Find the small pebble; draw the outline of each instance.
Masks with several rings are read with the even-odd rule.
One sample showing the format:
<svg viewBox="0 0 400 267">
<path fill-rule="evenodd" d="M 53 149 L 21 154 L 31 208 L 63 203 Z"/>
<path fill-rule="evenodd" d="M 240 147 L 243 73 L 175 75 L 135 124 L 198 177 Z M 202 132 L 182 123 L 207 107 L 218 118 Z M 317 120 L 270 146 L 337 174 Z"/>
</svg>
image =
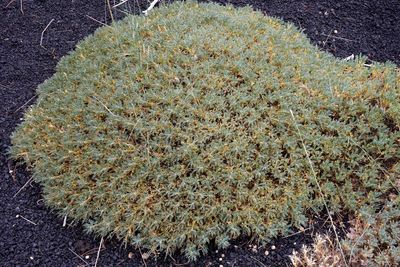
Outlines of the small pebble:
<svg viewBox="0 0 400 267">
<path fill-rule="evenodd" d="M 269 255 L 269 251 L 267 249 L 264 254 L 267 256 Z"/>
<path fill-rule="evenodd" d="M 252 251 L 253 253 L 257 253 L 258 252 L 256 248 L 254 247 L 253 246 Z"/>
<path fill-rule="evenodd" d="M 273 244 L 271 247 L 272 250 L 275 250 L 276 248 Z"/>
<path fill-rule="evenodd" d="M 220 258 L 219 257 L 219 261 L 222 261 L 224 259 Z"/>
<path fill-rule="evenodd" d="M 32 256 L 29 257 L 31 261 L 32 260 L 35 258 Z"/>
<path fill-rule="evenodd" d="M 85 259 L 89 259 L 90 257 L 91 256 L 87 255 L 86 254 Z"/>
<path fill-rule="evenodd" d="M 221 257 L 224 258 L 225 256 L 225 254 L 221 254 Z"/>
<path fill-rule="evenodd" d="M 219 267 L 225 267 L 223 265 L 219 265 Z"/>
<path fill-rule="evenodd" d="M 234 245 L 234 248 L 237 249 L 239 247 L 236 245 Z"/>
<path fill-rule="evenodd" d="M 298 243 L 295 242 L 292 244 L 296 245 Z"/>
<path fill-rule="evenodd" d="M 128 254 L 128 258 L 132 259 L 134 255 L 134 253 L 133 252 L 129 252 Z"/>
<path fill-rule="evenodd" d="M 334 33 L 337 34 L 339 32 L 336 30 L 334 30 Z"/>
</svg>

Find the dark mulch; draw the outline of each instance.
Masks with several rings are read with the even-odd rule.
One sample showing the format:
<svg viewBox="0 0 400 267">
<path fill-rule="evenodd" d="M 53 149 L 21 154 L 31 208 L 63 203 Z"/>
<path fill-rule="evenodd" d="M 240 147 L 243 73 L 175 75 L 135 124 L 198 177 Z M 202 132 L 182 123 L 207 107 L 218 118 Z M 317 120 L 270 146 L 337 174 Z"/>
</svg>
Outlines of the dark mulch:
<svg viewBox="0 0 400 267">
<path fill-rule="evenodd" d="M 40 187 L 35 182 L 29 183 L 17 196 L 12 197 L 32 177 L 21 168 L 15 168 L 12 162 L 7 161 L 6 152 L 10 143 L 9 137 L 28 106 L 35 101 L 35 88 L 54 73 L 57 61 L 75 46 L 76 42 L 93 32 L 100 24 L 89 18 L 90 16 L 104 22 L 105 14 L 104 1 L 22 0 L 22 14 L 19 0 L 0 0 L 0 7 L 0 181 L 0 266 L 76 266 L 94 263 L 100 239 L 85 234 L 81 226 L 63 227 L 63 220 L 43 206 Z M 400 6 L 397 0 L 340 0 L 335 1 L 325 0 L 316 1 L 300 0 L 283 1 L 273 0 L 235 0 L 227 1 L 219 0 L 216 2 L 240 5 L 252 4 L 254 8 L 262 10 L 267 14 L 283 18 L 294 23 L 303 29 L 315 44 L 339 57 L 362 54 L 377 62 L 389 60 L 400 64 Z M 254 252 L 249 248 L 248 239 L 236 240 L 230 249 L 211 253 L 192 266 L 217 266 L 221 264 L 225 266 L 286 266 L 289 262 L 287 257 L 293 249 L 311 241 L 310 230 L 303 233 L 275 240 L 270 244 L 276 246 L 275 250 L 268 248 L 270 253 L 266 257 L 264 248 Z M 143 252 L 130 247 L 124 248 L 115 240 L 105 240 L 105 248 L 100 252 L 99 266 L 172 266 L 186 262 L 182 256 L 164 259 L 161 255 L 157 260 L 152 256 L 144 262 L 141 257 Z M 148 5 L 147 0 L 130 0 L 132 11 L 136 12 Z M 44 34 L 43 43 L 44 48 L 39 45 L 42 31 L 53 18 L 54 20 Z M 327 225 L 319 224 L 315 226 L 320 230 L 327 229 Z M 73 253 L 81 255 L 81 259 Z"/>
</svg>

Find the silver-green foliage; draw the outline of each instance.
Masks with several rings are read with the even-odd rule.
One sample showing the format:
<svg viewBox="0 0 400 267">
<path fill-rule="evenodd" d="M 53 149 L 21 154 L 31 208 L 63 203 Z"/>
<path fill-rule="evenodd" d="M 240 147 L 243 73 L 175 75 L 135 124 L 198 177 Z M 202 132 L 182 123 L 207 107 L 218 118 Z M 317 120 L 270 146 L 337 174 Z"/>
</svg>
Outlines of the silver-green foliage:
<svg viewBox="0 0 400 267">
<path fill-rule="evenodd" d="M 342 247 L 346 255 L 351 266 L 400 266 L 400 196 L 392 194 L 390 201 L 384 204 L 377 214 L 369 211 L 362 210 L 356 220 L 352 221 L 352 228 L 346 239 L 342 240 Z M 398 189 L 400 189 L 400 178 L 399 180 Z"/>
<path fill-rule="evenodd" d="M 365 68 L 362 57 L 353 62 L 344 62 L 315 48 L 305 36 L 292 25 L 245 8 L 188 2 L 171 4 L 154 10 L 148 17 L 129 16 L 109 27 L 103 27 L 80 43 L 75 51 L 61 60 L 55 75 L 40 86 L 38 102 L 26 113 L 23 122 L 12 136 L 12 157 L 23 159 L 31 166 L 35 180 L 43 185 L 44 196 L 49 206 L 74 219 L 84 221 L 88 230 L 103 235 L 111 235 L 140 246 L 169 253 L 181 248 L 191 260 L 206 251 L 208 242 L 215 240 L 219 247 L 229 246 L 229 240 L 242 234 L 253 235 L 261 240 L 288 232 L 290 226 L 299 227 L 307 223 L 307 215 L 323 209 L 323 196 L 332 211 L 355 210 L 367 205 L 378 205 L 385 193 L 391 190 L 399 165 L 399 73 L 393 64 L 379 64 Z M 321 186 L 322 194 L 318 190 L 316 179 Z M 311 160 L 306 157 L 303 142 Z M 316 177 L 312 173 L 311 164 L 315 170 Z"/>
</svg>

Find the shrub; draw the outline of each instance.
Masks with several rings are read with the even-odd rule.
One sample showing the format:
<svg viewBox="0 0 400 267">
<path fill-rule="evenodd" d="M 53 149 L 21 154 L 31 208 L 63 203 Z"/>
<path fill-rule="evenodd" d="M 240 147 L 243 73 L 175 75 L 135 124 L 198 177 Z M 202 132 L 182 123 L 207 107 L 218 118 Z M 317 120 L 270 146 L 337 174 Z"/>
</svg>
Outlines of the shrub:
<svg viewBox="0 0 400 267">
<path fill-rule="evenodd" d="M 378 213 L 363 212 L 350 222 L 351 227 L 347 237 L 341 241 L 342 252 L 328 236 L 321 237 L 319 234 L 316 238 L 312 248 L 304 246 L 300 252 L 296 252 L 290 257 L 294 267 L 315 267 L 368 266 L 399 266 L 400 262 L 400 200 L 400 196 L 396 196 L 394 201 L 389 201 Z"/>
<path fill-rule="evenodd" d="M 351 223 L 352 225 L 346 239 L 342 241 L 342 246 L 345 250 L 348 256 L 349 262 L 352 266 L 360 266 L 360 262 L 364 266 L 400 266 L 400 197 L 398 194 L 393 201 L 390 201 L 385 205 L 376 213 L 363 212 Z"/>
<path fill-rule="evenodd" d="M 343 267 L 347 265 L 344 262 L 343 257 L 339 249 L 335 246 L 335 242 L 331 239 L 329 235 L 322 236 L 319 234 L 317 234 L 311 247 L 303 245 L 303 246 L 299 253 L 298 251 L 294 251 L 290 258 L 292 263 L 294 267 Z"/>
<path fill-rule="evenodd" d="M 392 189 L 395 175 L 399 170 L 399 73 L 393 64 L 375 64 L 368 68 L 364 66 L 362 57 L 353 62 L 344 62 L 315 48 L 303 34 L 292 25 L 245 8 L 188 2 L 171 4 L 154 10 L 148 17 L 129 16 L 109 27 L 103 27 L 77 45 L 76 50 L 59 62 L 56 74 L 38 87 L 38 101 L 26 114 L 23 122 L 12 136 L 11 157 L 24 160 L 32 169 L 34 178 L 42 185 L 46 203 L 64 215 L 84 222 L 88 231 L 104 236 L 115 236 L 128 243 L 169 253 L 181 248 L 190 260 L 207 251 L 207 244 L 215 241 L 219 247 L 227 247 L 230 240 L 244 233 L 265 240 L 306 224 L 308 215 L 324 210 L 324 200 L 331 211 L 354 211 L 364 206 L 379 205 L 383 196 Z"/>
</svg>

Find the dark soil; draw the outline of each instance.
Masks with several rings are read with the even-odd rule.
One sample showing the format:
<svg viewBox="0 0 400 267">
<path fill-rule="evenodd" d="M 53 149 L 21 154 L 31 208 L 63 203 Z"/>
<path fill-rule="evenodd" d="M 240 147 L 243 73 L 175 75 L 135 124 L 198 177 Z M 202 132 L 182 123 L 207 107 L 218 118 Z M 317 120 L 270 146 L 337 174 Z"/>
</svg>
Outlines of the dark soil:
<svg viewBox="0 0 400 267">
<path fill-rule="evenodd" d="M 56 64 L 60 58 L 74 48 L 75 44 L 100 26 L 94 19 L 107 23 L 110 17 L 105 8 L 104 1 L 26 0 L 0 0 L 0 177 L 0 266 L 93 266 L 101 239 L 85 234 L 81 225 L 70 226 L 67 220 L 67 226 L 63 228 L 63 219 L 42 205 L 40 186 L 30 180 L 32 176 L 21 167 L 15 167 L 15 163 L 8 161 L 6 153 L 10 144 L 10 135 L 22 117 L 24 112 L 35 100 L 35 91 L 38 85 L 54 73 Z M 362 54 L 375 61 L 391 61 L 400 65 L 400 6 L 398 0 L 340 0 L 335 1 L 325 0 L 314 1 L 302 0 L 281 1 L 275 0 L 235 0 L 229 1 L 217 0 L 221 3 L 230 3 L 241 6 L 249 4 L 269 15 L 280 17 L 301 27 L 315 44 L 339 57 Z M 303 233 L 272 241 L 268 249 L 258 249 L 254 253 L 249 246 L 250 238 L 239 239 L 227 250 L 217 252 L 213 250 L 209 255 L 202 258 L 195 264 L 184 266 L 279 266 L 286 266 L 290 263 L 288 257 L 292 250 L 310 242 L 312 231 L 327 231 L 329 224 L 319 224 Z M 141 254 L 146 252 L 130 247 L 121 247 L 117 240 L 105 240 L 97 266 L 182 266 L 186 261 L 181 255 L 165 258 L 161 255 L 143 260 Z M 145 9 L 149 2 L 145 0 L 129 0 L 130 5 L 120 6 L 135 12 Z M 44 33 L 41 46 L 41 34 L 51 20 L 52 22 Z M 122 16 L 123 12 L 118 12 L 114 16 Z M 269 250 L 269 256 L 265 255 L 265 250 Z M 271 250 L 273 244 L 277 249 Z"/>
</svg>

